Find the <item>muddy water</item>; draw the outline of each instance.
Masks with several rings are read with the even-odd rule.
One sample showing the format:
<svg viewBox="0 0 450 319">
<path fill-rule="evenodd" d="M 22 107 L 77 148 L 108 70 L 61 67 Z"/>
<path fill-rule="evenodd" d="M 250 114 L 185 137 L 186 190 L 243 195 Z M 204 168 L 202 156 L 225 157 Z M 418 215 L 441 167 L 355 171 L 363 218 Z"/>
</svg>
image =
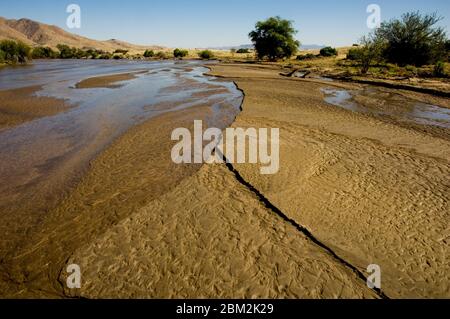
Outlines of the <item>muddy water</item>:
<svg viewBox="0 0 450 319">
<path fill-rule="evenodd" d="M 17 264 L 23 255 L 21 250 L 28 252 L 40 246 L 41 238 L 54 233 L 51 229 L 60 224 L 61 220 L 68 219 L 62 214 L 70 208 L 60 209 L 54 223 L 47 222 L 48 217 L 72 191 L 87 170 L 91 162 L 131 129 L 149 121 L 166 115 L 171 122 L 154 134 L 164 144 L 164 151 L 156 146 L 157 141 L 148 143 L 148 153 L 144 150 L 138 152 L 136 158 L 149 156 L 159 161 L 170 160 L 170 128 L 175 125 L 189 125 L 196 119 L 203 119 L 207 125 L 222 128 L 230 125 L 239 110 L 242 100 L 242 94 L 233 83 L 204 76 L 208 69 L 198 62 L 182 62 L 76 61 L 37 62 L 31 67 L 5 69 L 0 72 L 0 90 L 40 85 L 42 89 L 35 94 L 68 100 L 73 107 L 67 112 L 33 121 L 0 132 L 0 232 L 0 272 L 6 273 L 17 282 L 27 281 L 26 273 L 39 270 L 39 262 L 27 271 Z M 135 78 L 123 82 L 113 88 L 98 88 L 76 89 L 76 84 L 87 78 L 134 72 Z M 146 175 L 146 187 L 154 188 L 156 194 L 166 189 L 162 183 L 173 184 L 188 173 L 183 172 L 167 173 L 161 170 Z M 128 172 L 124 169 L 118 181 L 110 183 L 108 191 L 114 193 L 113 185 L 123 181 L 133 195 L 133 187 L 140 189 L 125 179 L 133 170 Z M 66 258 L 70 251 L 50 256 L 54 246 L 45 250 L 45 262 Z M 102 193 L 101 175 L 90 194 Z M 104 208 L 105 213 L 122 209 L 111 201 L 111 205 Z M 31 261 L 38 261 L 44 250 L 36 250 L 36 255 L 29 256 Z M 136 150 L 121 147 L 117 154 L 119 158 L 123 149 L 130 155 Z M 151 174 L 160 174 L 153 186 Z M 137 147 L 146 143 L 130 140 Z M 12 283 L 8 278 L 5 284 L 10 290 Z M 132 213 L 133 209 L 124 205 L 123 209 Z M 78 203 L 73 201 L 68 207 L 77 207 Z M 130 194 L 128 202 L 134 202 L 134 197 Z M 121 169 L 110 164 L 110 170 Z M 116 155 L 112 154 L 109 158 L 115 159 Z M 80 215 L 84 210 L 77 208 Z M 137 160 L 132 155 L 129 160 Z M 160 165 L 166 169 L 169 165 Z M 65 236 L 63 232 L 57 236 Z M 145 170 L 144 164 L 140 169 Z"/>
<path fill-rule="evenodd" d="M 325 96 L 325 101 L 333 105 L 341 107 L 351 111 L 380 116 L 386 116 L 399 122 L 405 122 L 442 128 L 450 128 L 450 108 L 433 105 L 415 100 L 396 93 L 391 90 L 385 90 L 368 86 L 360 90 L 348 90 L 329 88 L 321 89 Z"/>
<path fill-rule="evenodd" d="M 37 95 L 66 99 L 75 107 L 65 113 L 33 121 L 5 131 L 0 132 L 0 174 L 2 182 L 0 186 L 0 207 L 3 212 L 10 210 L 10 206 L 20 200 L 25 203 L 43 192 L 53 196 L 54 185 L 62 186 L 68 180 L 75 177 L 82 166 L 115 139 L 133 126 L 152 117 L 171 111 L 171 112 L 194 106 L 201 103 L 210 103 L 213 114 L 209 125 L 223 127 L 229 124 L 238 111 L 241 100 L 241 94 L 232 83 L 220 81 L 201 75 L 208 70 L 196 62 L 179 63 L 169 62 L 149 63 L 145 62 L 72 61 L 36 62 L 32 67 L 6 69 L 0 72 L 0 89 L 8 89 L 42 84 L 42 89 Z M 77 82 L 90 77 L 134 71 L 138 72 L 135 79 L 124 82 L 122 87 L 114 88 L 74 89 Z M 214 93 L 213 88 L 224 89 L 219 93 Z"/>
</svg>

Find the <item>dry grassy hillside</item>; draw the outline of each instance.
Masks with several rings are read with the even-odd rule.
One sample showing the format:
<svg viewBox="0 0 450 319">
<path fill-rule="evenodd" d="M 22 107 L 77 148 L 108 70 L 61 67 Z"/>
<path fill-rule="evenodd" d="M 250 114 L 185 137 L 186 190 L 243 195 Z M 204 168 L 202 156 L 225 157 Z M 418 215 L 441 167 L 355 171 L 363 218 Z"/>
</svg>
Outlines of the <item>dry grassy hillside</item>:
<svg viewBox="0 0 450 319">
<path fill-rule="evenodd" d="M 114 39 L 103 41 L 94 40 L 67 32 L 58 27 L 37 22 L 28 19 L 10 20 L 0 17 L 0 40 L 4 39 L 19 40 L 33 46 L 48 46 L 54 48 L 59 44 L 64 44 L 78 48 L 93 48 L 108 51 L 113 51 L 117 49 L 126 49 L 133 53 L 138 53 L 147 49 L 159 50 L 163 48 L 159 46 L 146 46 L 136 45 Z"/>
</svg>

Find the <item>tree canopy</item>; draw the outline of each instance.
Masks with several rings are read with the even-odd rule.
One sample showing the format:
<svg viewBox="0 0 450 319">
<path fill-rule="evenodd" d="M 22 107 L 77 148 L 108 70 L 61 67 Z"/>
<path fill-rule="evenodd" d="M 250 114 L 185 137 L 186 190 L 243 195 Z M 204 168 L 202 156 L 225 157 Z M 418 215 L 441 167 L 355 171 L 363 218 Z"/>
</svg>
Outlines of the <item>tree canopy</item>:
<svg viewBox="0 0 450 319">
<path fill-rule="evenodd" d="M 446 49 L 446 45 L 447 37 L 444 29 L 435 25 L 442 19 L 435 14 L 430 14 L 422 15 L 418 12 L 411 12 L 403 15 L 401 19 L 396 19 L 382 23 L 381 27 L 375 31 L 375 38 L 384 44 L 383 56 L 388 62 L 395 63 L 402 66 L 409 65 L 421 66 L 427 64 L 433 64 L 442 59 L 445 59 L 447 54 Z"/>
<path fill-rule="evenodd" d="M 31 47 L 21 42 L 17 42 L 10 40 L 4 40 L 0 42 L 0 59 L 2 62 L 15 63 L 25 63 L 31 59 Z"/>
<path fill-rule="evenodd" d="M 262 59 L 267 58 L 273 61 L 290 57 L 296 53 L 300 46 L 300 42 L 293 37 L 297 32 L 293 26 L 293 21 L 283 19 L 277 16 L 278 17 L 272 17 L 264 21 L 257 22 L 253 31 L 248 34 L 254 45 L 258 58 Z"/>
</svg>

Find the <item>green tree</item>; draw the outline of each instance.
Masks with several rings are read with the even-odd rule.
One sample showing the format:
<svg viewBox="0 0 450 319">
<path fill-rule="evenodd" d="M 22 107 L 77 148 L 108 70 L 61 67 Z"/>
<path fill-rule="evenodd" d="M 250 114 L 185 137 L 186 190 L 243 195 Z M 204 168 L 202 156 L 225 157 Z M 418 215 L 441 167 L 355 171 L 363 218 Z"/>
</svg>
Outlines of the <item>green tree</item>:
<svg viewBox="0 0 450 319">
<path fill-rule="evenodd" d="M 213 52 L 209 50 L 203 50 L 198 53 L 198 56 L 202 59 L 212 59 L 214 56 Z"/>
<path fill-rule="evenodd" d="M 382 59 L 382 53 L 385 46 L 383 42 L 377 37 L 373 33 L 363 37 L 360 42 L 360 46 L 354 48 L 350 50 L 347 56 L 348 59 L 358 61 L 361 65 L 361 73 L 366 75 L 369 70 L 371 65 L 376 62 L 380 62 Z"/>
<path fill-rule="evenodd" d="M 182 58 L 187 56 L 188 55 L 188 51 L 186 50 L 181 50 L 177 48 L 173 51 L 173 54 L 176 59 L 177 58 Z"/>
<path fill-rule="evenodd" d="M 447 38 L 444 28 L 435 26 L 442 19 L 435 14 L 422 15 L 418 12 L 411 12 L 403 15 L 401 19 L 395 19 L 388 22 L 384 22 L 376 32 L 376 38 L 385 44 L 383 55 L 387 61 L 402 66 L 411 65 L 420 66 L 428 64 L 433 64 L 448 57 L 445 49 Z"/>
<path fill-rule="evenodd" d="M 35 59 L 52 59 L 57 57 L 58 55 L 52 48 L 48 47 L 37 47 L 33 49 L 32 54 L 32 58 Z"/>
<path fill-rule="evenodd" d="M 60 53 L 59 57 L 62 59 L 72 59 L 76 57 L 77 48 L 72 48 L 67 45 L 62 44 L 58 44 L 57 47 L 57 48 L 60 52 Z"/>
<path fill-rule="evenodd" d="M 154 51 L 152 50 L 146 50 L 144 53 L 144 57 L 149 58 L 154 57 L 155 55 Z"/>
<path fill-rule="evenodd" d="M 273 61 L 284 58 L 288 58 L 295 54 L 298 50 L 300 46 L 300 41 L 295 40 L 294 36 L 298 31 L 294 29 L 292 21 L 282 19 L 278 17 L 272 17 L 264 21 L 257 22 L 253 31 L 248 34 L 253 43 L 259 59 L 267 58 Z"/>
<path fill-rule="evenodd" d="M 11 63 L 25 63 L 32 58 L 31 53 L 31 47 L 21 42 L 17 42 L 10 40 L 4 40 L 0 42 L 0 50 L 4 52 L 4 61 Z"/>
</svg>

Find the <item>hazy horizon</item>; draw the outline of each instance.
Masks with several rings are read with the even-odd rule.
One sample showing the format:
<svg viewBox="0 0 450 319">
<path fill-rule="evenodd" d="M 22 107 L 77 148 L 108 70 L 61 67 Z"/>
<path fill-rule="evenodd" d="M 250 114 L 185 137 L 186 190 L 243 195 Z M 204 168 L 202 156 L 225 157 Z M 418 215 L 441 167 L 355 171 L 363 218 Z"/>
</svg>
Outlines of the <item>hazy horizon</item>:
<svg viewBox="0 0 450 319">
<path fill-rule="evenodd" d="M 352 0 L 336 1 L 326 0 L 314 3 L 307 1 L 281 0 L 276 2 L 266 0 L 258 1 L 250 0 L 245 2 L 234 0 L 223 3 L 201 0 L 186 3 L 180 0 L 175 0 L 168 3 L 145 3 L 135 0 L 130 0 L 125 4 L 116 0 L 94 2 L 85 0 L 56 2 L 48 0 L 38 2 L 26 0 L 20 2 L 0 3 L 0 16 L 10 19 L 28 18 L 40 22 L 57 26 L 73 33 L 97 40 L 118 39 L 135 44 L 193 48 L 238 46 L 251 43 L 247 34 L 253 29 L 255 22 L 277 15 L 294 21 L 295 28 L 300 32 L 296 36 L 304 45 L 320 45 L 347 46 L 357 42 L 360 37 L 370 31 L 366 23 L 369 14 L 365 10 L 370 3 L 378 4 L 381 8 L 381 16 L 383 21 L 399 16 L 404 13 L 417 10 L 423 13 L 435 12 L 444 18 L 439 24 L 449 31 L 450 4 L 449 0 L 432 0 L 425 2 L 419 0 L 377 1 Z M 69 29 L 66 25 L 67 16 L 66 9 L 71 2 L 81 6 L 81 29 Z"/>
</svg>

